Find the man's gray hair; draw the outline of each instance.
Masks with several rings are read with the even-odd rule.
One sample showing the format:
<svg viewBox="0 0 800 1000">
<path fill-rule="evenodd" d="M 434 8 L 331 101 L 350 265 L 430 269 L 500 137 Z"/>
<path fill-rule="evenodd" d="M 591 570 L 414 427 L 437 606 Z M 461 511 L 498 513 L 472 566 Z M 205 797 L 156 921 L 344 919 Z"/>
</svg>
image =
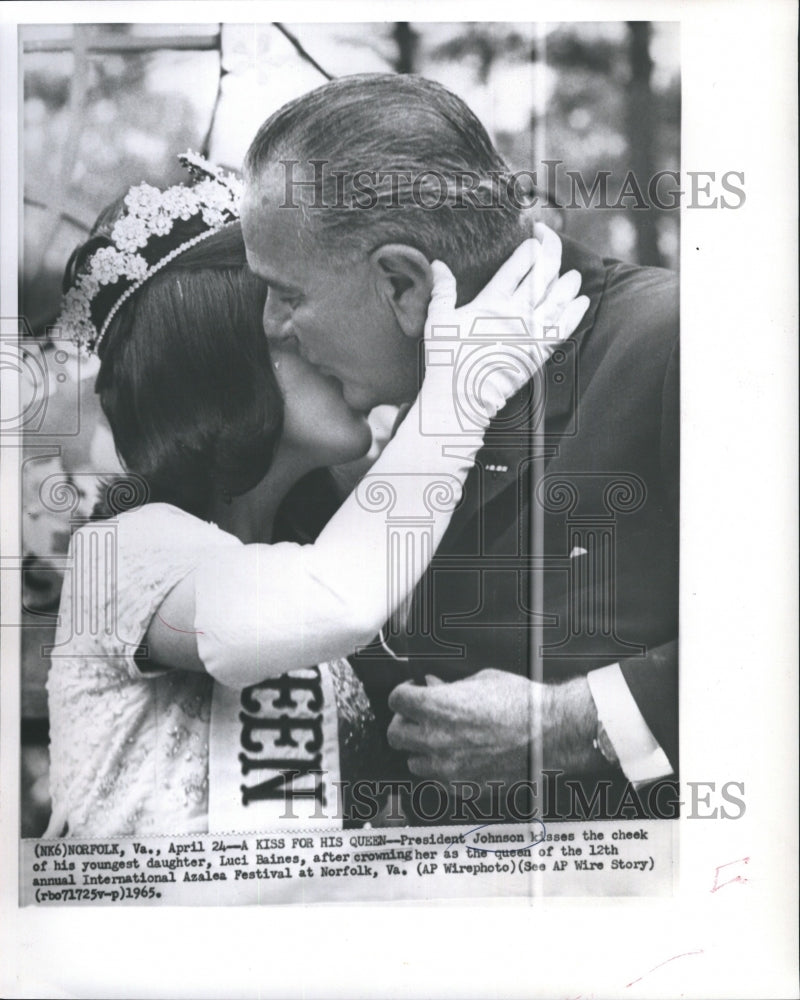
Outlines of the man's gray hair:
<svg viewBox="0 0 800 1000">
<path fill-rule="evenodd" d="M 286 104 L 264 122 L 247 152 L 244 166 L 247 183 L 256 185 L 268 169 L 280 171 L 282 205 L 301 209 L 310 223 L 307 230 L 314 242 L 345 261 L 389 243 L 412 245 L 431 259 L 443 259 L 458 277 L 460 293 L 474 294 L 525 236 L 521 224 L 523 205 L 507 193 L 509 170 L 480 122 L 461 99 L 436 82 L 412 75 L 362 74 L 340 78 Z"/>
</svg>

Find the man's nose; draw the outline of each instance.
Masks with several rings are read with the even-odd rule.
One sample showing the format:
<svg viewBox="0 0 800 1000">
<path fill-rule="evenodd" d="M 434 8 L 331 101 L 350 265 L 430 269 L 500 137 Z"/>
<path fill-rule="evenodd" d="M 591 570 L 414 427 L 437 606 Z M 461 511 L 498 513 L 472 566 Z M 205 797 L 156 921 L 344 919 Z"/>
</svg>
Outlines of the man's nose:
<svg viewBox="0 0 800 1000">
<path fill-rule="evenodd" d="M 284 341 L 293 336 L 290 319 L 291 319 L 290 310 L 284 305 L 270 292 L 267 296 L 263 312 L 263 326 L 267 339 L 275 341 Z"/>
</svg>

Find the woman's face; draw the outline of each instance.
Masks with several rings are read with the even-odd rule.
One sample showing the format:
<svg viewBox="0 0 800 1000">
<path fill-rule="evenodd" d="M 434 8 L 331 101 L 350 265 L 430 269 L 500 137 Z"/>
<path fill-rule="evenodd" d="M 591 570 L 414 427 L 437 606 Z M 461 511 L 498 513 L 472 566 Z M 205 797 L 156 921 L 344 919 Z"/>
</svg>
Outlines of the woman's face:
<svg viewBox="0 0 800 1000">
<path fill-rule="evenodd" d="M 372 434 L 365 414 L 352 410 L 343 399 L 341 383 L 334 378 L 323 374 L 296 353 L 272 346 L 270 351 L 276 374 L 285 402 L 282 440 L 322 466 L 342 464 L 363 456 L 370 449 Z"/>
</svg>

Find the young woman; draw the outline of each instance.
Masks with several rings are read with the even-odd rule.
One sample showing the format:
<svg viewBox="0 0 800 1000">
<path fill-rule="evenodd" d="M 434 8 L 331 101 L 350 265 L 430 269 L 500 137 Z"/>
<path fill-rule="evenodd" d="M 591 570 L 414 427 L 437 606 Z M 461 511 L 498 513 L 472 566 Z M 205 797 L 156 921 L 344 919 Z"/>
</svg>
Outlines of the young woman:
<svg viewBox="0 0 800 1000">
<path fill-rule="evenodd" d="M 72 572 L 66 576 L 49 681 L 52 817 L 46 836 L 99 836 L 206 831 L 209 823 L 209 740 L 214 682 L 236 691 L 276 683 L 291 703 L 287 675 L 333 710 L 340 756 L 354 772 L 369 753 L 370 710 L 358 681 L 343 657 L 372 640 L 394 609 L 412 590 L 426 568 L 401 551 L 394 558 L 386 544 L 385 513 L 357 491 L 338 508 L 312 545 L 287 540 L 299 484 L 314 470 L 364 456 L 372 439 L 364 416 L 347 407 L 338 382 L 319 373 L 294 353 L 269 352 L 260 322 L 267 288 L 247 270 L 232 181 L 217 171 L 207 171 L 199 185 L 158 191 L 143 184 L 101 217 L 91 238 L 72 256 L 61 323 L 101 358 L 97 387 L 121 460 L 140 490 L 136 506 L 112 519 L 78 529 L 71 544 Z M 523 365 L 517 364 L 487 373 L 481 397 L 473 400 L 474 424 L 466 435 L 456 412 L 451 371 L 429 366 L 416 402 L 371 471 L 370 481 L 418 494 L 446 481 L 451 496 L 432 505 L 430 558 L 446 527 L 489 420 L 542 362 L 540 349 L 524 344 L 527 366 Z M 447 268 L 437 262 L 428 324 L 468 329 L 474 316 L 526 315 L 559 327 L 562 338 L 574 330 L 587 306 L 574 273 L 557 280 L 558 261 L 528 240 L 470 305 L 455 310 L 455 284 Z M 297 746 L 301 740 L 284 721 L 261 719 L 248 732 L 249 746 L 263 749 L 263 729 L 277 726 L 282 743 Z M 539 276 L 549 268 L 551 280 L 532 282 L 531 265 L 538 254 Z M 316 751 L 315 735 L 304 746 Z"/>
</svg>

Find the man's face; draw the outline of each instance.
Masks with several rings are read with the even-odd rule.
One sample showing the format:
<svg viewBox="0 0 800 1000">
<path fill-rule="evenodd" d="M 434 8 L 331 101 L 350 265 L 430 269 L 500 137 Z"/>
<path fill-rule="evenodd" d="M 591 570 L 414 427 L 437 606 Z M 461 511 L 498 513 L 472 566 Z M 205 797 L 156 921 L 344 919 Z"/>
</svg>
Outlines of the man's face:
<svg viewBox="0 0 800 1000">
<path fill-rule="evenodd" d="M 314 243 L 312 225 L 299 207 L 280 208 L 284 198 L 282 181 L 277 177 L 248 185 L 242 209 L 242 224 L 249 267 L 270 284 L 264 314 L 264 329 L 269 339 L 295 349 L 310 363 L 341 382 L 345 401 L 353 408 L 364 412 L 381 403 L 403 404 L 415 396 L 418 385 L 418 341 L 403 334 L 368 254 L 354 260 L 338 260 Z M 300 237 L 303 226 L 307 227 L 302 243 Z"/>
</svg>

